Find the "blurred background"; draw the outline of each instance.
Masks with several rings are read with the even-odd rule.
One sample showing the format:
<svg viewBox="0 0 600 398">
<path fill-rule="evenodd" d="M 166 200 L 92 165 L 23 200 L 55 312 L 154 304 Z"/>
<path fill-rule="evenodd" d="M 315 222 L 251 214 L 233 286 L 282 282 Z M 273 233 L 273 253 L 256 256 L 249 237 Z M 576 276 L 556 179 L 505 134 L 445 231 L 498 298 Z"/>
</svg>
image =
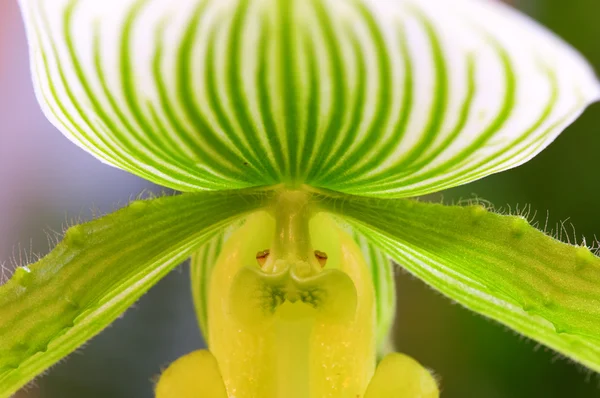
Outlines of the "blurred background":
<svg viewBox="0 0 600 398">
<path fill-rule="evenodd" d="M 49 249 L 44 231 L 61 231 L 70 220 L 86 220 L 98 211 L 104 213 L 118 208 L 143 189 L 156 189 L 135 177 L 101 164 L 69 142 L 45 120 L 35 100 L 30 81 L 24 31 L 15 0 L 0 0 L 0 262 L 5 261 L 6 270 L 25 263 L 32 253 L 45 254 Z M 394 339 L 399 350 L 412 355 L 439 375 L 444 398 L 516 398 L 523 397 L 568 398 L 600 397 L 600 378 L 578 366 L 493 322 L 465 310 L 403 272 L 398 272 L 398 313 Z M 203 345 L 192 306 L 187 265 L 183 265 L 158 284 L 117 322 L 19 394 L 18 398 L 141 398 L 152 397 L 152 379 L 172 360 Z M 600 164 L 600 105 L 595 105 L 538 157 L 521 167 L 445 193 L 445 201 L 480 196 L 500 207 L 530 204 L 543 224 L 548 210 L 550 225 L 567 219 L 575 225 L 578 237 L 600 235 L 600 187 L 598 171 Z M 585 54 L 600 71 L 600 0 L 516 0 L 511 3 L 552 29 Z"/>
</svg>

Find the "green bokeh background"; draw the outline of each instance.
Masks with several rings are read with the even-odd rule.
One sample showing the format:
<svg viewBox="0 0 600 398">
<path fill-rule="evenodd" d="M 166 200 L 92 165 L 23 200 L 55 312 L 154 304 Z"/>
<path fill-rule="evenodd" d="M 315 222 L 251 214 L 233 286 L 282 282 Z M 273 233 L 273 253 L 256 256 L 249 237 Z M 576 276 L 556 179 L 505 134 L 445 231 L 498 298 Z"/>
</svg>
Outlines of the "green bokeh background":
<svg viewBox="0 0 600 398">
<path fill-rule="evenodd" d="M 598 376 L 498 324 L 474 314 L 451 302 L 406 273 L 398 270 L 398 316 L 393 338 L 399 350 L 410 354 L 435 371 L 440 378 L 443 398 L 517 398 L 521 397 L 570 398 L 600 397 L 600 380 Z M 48 372 L 22 397 L 70 398 L 138 398 L 151 397 L 151 379 L 172 359 L 203 345 L 194 319 L 186 265 L 168 276 L 121 319 L 77 353 Z M 531 205 L 543 226 L 549 210 L 549 226 L 568 219 L 575 227 L 578 242 L 584 235 L 590 243 L 595 234 L 600 235 L 600 105 L 594 105 L 543 153 L 522 167 L 443 193 L 445 202 L 476 196 L 489 200 L 498 207 Z M 530 0 L 515 2 L 517 6 L 553 30 L 584 53 L 600 71 L 600 0 Z M 47 226 L 60 225 L 64 219 L 63 208 L 46 208 L 40 205 L 40 210 L 22 224 L 29 226 L 18 233 L 26 243 L 31 236 L 39 237 L 39 230 Z M 90 207 L 93 203 L 81 203 L 82 208 Z M 431 200 L 439 200 L 441 196 L 433 196 Z M 35 237 L 34 242 L 45 241 Z"/>
</svg>

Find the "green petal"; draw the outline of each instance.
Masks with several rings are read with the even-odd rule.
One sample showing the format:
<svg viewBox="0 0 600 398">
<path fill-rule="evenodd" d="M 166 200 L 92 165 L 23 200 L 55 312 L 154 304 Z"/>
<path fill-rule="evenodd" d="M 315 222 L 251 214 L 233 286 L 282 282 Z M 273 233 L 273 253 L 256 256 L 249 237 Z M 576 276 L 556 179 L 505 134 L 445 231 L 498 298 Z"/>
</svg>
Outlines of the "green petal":
<svg viewBox="0 0 600 398">
<path fill-rule="evenodd" d="M 197 317 L 201 331 L 206 343 L 208 344 L 208 299 L 212 270 L 217 261 L 224 243 L 226 241 L 231 229 L 238 227 L 233 225 L 227 230 L 223 230 L 218 233 L 211 239 L 199 248 L 191 257 L 190 272 L 191 288 Z"/>
<path fill-rule="evenodd" d="M 0 288 L 0 397 L 7 397 L 57 361 L 70 353 L 113 321 L 153 285 L 222 228 L 230 224 L 239 216 L 264 204 L 265 194 L 228 192 L 224 193 L 200 193 L 133 202 L 128 207 L 94 221 L 69 228 L 61 243 L 47 256 L 36 263 L 17 269 L 11 280 Z"/>
<path fill-rule="evenodd" d="M 536 340 L 595 370 L 600 372 L 600 260 L 587 247 L 575 246 L 558 241 L 533 228 L 523 217 L 494 214 L 481 206 L 463 207 L 424 203 L 403 199 L 369 199 L 354 197 L 341 197 L 323 200 L 324 209 L 344 215 L 352 225 L 393 258 L 397 263 L 441 292 L 470 309 L 496 320 L 531 338 Z"/>
<path fill-rule="evenodd" d="M 573 49 L 532 21 L 495 1 L 463 0 L 20 0 L 27 26 L 36 91 L 47 115 L 66 136 L 105 162 L 160 184 L 185 191 L 247 187 L 280 183 L 306 184 L 350 193 L 399 197 L 416 196 L 471 181 L 522 164 L 543 149 L 599 94 L 599 86 L 589 66 Z"/>
<path fill-rule="evenodd" d="M 386 354 L 389 347 L 389 337 L 394 321 L 396 310 L 396 295 L 394 271 L 394 266 L 388 255 L 370 242 L 367 237 L 356 230 L 352 230 L 351 234 L 361 250 L 368 266 L 373 279 L 376 302 L 377 345 L 378 353 L 381 358 Z"/>
</svg>

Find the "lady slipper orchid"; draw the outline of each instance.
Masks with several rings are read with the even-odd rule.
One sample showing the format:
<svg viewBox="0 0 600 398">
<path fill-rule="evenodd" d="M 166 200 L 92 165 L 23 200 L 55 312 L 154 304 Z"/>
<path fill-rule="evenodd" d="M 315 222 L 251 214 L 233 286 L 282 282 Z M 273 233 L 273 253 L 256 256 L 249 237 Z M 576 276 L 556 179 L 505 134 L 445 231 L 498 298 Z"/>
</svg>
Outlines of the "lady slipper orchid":
<svg viewBox="0 0 600 398">
<path fill-rule="evenodd" d="M 522 217 L 496 214 L 481 206 L 444 206 L 409 199 L 466 183 L 520 165 L 538 154 L 600 94 L 600 87 L 589 65 L 569 46 L 537 24 L 496 1 L 473 0 L 19 0 L 27 27 L 36 93 L 46 115 L 63 134 L 100 160 L 183 194 L 136 201 L 114 213 L 68 229 L 62 242 L 41 261 L 17 269 L 10 281 L 0 287 L 0 396 L 5 398 L 105 328 L 161 278 L 188 257 L 192 256 L 192 286 L 198 318 L 209 349 L 184 356 L 167 368 L 156 385 L 156 397 L 315 398 L 438 397 L 438 386 L 429 372 L 410 357 L 387 352 L 386 338 L 393 318 L 395 298 L 391 260 L 453 300 L 600 372 L 600 260 L 587 247 L 564 244 L 536 230 Z"/>
</svg>

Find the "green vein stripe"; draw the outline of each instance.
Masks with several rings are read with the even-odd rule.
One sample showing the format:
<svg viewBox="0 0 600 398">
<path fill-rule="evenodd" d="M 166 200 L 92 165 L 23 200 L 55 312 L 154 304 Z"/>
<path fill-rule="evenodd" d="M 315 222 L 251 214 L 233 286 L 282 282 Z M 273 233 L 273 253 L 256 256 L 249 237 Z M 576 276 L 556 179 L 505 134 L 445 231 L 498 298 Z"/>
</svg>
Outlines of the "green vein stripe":
<svg viewBox="0 0 600 398">
<path fill-rule="evenodd" d="M 493 44 L 503 68 L 503 72 L 505 81 L 505 95 L 502 102 L 502 106 L 498 109 L 495 117 L 491 122 L 476 139 L 451 158 L 424 173 L 421 173 L 418 177 L 414 176 L 402 179 L 396 174 L 402 170 L 397 170 L 393 167 L 387 170 L 390 175 L 386 178 L 381 178 L 369 177 L 360 182 L 352 181 L 366 187 L 366 180 L 372 179 L 377 181 L 372 183 L 377 191 L 386 191 L 393 190 L 398 187 L 404 187 L 423 182 L 431 178 L 444 175 L 447 170 L 466 160 L 481 148 L 502 129 L 514 111 L 514 106 L 516 99 L 516 78 L 510 57 L 505 50 L 496 42 L 490 38 L 491 43 Z M 338 185 L 338 189 L 345 189 L 344 185 Z M 371 187 L 370 191 L 374 191 Z"/>
<path fill-rule="evenodd" d="M 288 171 L 288 181 L 284 181 L 292 184 L 296 183 L 298 172 L 297 166 L 298 158 L 298 128 L 299 121 L 297 115 L 298 114 L 297 103 L 300 99 L 297 87 L 297 83 L 300 72 L 296 70 L 298 61 L 296 53 L 297 51 L 296 42 L 293 32 L 293 13 L 296 12 L 296 0 L 278 1 L 280 36 L 278 53 L 277 68 L 279 72 L 279 88 L 274 94 L 283 98 L 284 108 L 284 127 L 286 139 L 288 162 L 285 169 Z"/>
<path fill-rule="evenodd" d="M 259 100 L 258 98 L 262 126 L 272 150 L 273 160 L 277 166 L 279 173 L 279 178 L 283 181 L 285 175 L 286 155 L 285 149 L 278 131 L 273 110 L 272 96 L 270 94 L 270 82 L 269 80 L 272 76 L 268 63 L 268 58 L 272 52 L 272 42 L 268 39 L 274 32 L 271 24 L 265 23 L 261 28 L 260 42 L 263 43 L 258 50 L 258 60 L 256 82 L 258 89 Z M 268 13 L 264 11 L 265 15 L 263 17 L 266 21 Z"/>
<path fill-rule="evenodd" d="M 560 90 L 556 76 L 550 68 L 544 68 L 544 74 L 546 79 L 551 89 L 551 93 L 539 117 L 532 121 L 532 125 L 528 128 L 513 141 L 510 146 L 506 146 L 492 156 L 489 156 L 480 162 L 472 165 L 464 173 L 474 172 L 478 169 L 483 173 L 497 165 L 503 161 L 509 161 L 514 162 L 521 157 L 521 152 L 519 146 L 526 146 L 529 139 L 537 134 L 536 140 L 546 138 L 550 129 L 542 130 L 542 126 L 551 119 L 560 97 Z M 543 131 L 542 135 L 539 131 Z M 509 152 L 513 152 L 511 155 Z"/>
<path fill-rule="evenodd" d="M 214 67 L 215 60 L 214 47 L 216 30 L 219 26 L 218 22 L 211 24 L 211 31 L 206 39 L 208 43 L 208 47 L 204 55 L 206 60 L 203 82 L 208 91 L 206 96 L 208 100 L 204 108 L 209 109 L 215 115 L 220 129 L 229 140 L 223 140 L 209 127 L 209 123 L 198 106 L 192 83 L 194 74 L 192 58 L 194 45 L 198 39 L 197 30 L 200 25 L 203 14 L 203 8 L 198 8 L 187 25 L 178 56 L 177 61 L 177 72 L 178 102 L 192 122 L 194 126 L 198 126 L 203 139 L 215 146 L 215 152 L 228 163 L 229 169 L 240 170 L 238 175 L 244 176 L 246 160 L 252 160 L 237 136 L 233 134 L 232 129 L 219 101 L 219 95 L 214 82 L 215 71 Z M 248 163 L 247 172 L 248 177 L 261 175 L 255 168 L 257 163 Z"/>
<path fill-rule="evenodd" d="M 273 183 L 280 180 L 279 176 L 278 165 L 272 162 L 272 157 L 268 156 L 270 148 L 266 148 L 260 138 L 260 133 L 248 113 L 250 109 L 251 100 L 247 96 L 244 90 L 244 80 L 243 78 L 244 68 L 248 66 L 244 61 L 241 55 L 244 48 L 243 32 L 246 25 L 249 24 L 248 18 L 249 0 L 243 0 L 235 13 L 230 31 L 229 42 L 226 48 L 226 65 L 225 69 L 227 72 L 227 94 L 233 106 L 233 110 L 237 122 L 239 126 L 239 131 L 244 135 L 247 142 L 248 151 L 252 154 L 253 160 L 259 164 L 265 183 Z"/>
<path fill-rule="evenodd" d="M 372 147 L 369 143 L 380 142 L 389 126 L 393 96 L 392 86 L 393 84 L 391 63 L 387 56 L 389 52 L 384 35 L 381 31 L 373 14 L 363 3 L 357 3 L 356 10 L 362 17 L 368 30 L 370 46 L 375 50 L 376 55 L 375 59 L 378 90 L 377 97 L 377 102 L 374 106 L 377 110 L 363 135 L 358 142 L 352 142 L 359 138 L 358 129 L 362 120 L 353 120 L 350 131 L 345 132 L 345 139 L 331 157 L 337 164 L 335 168 L 331 163 L 325 165 L 322 181 L 334 181 L 342 175 L 349 179 L 356 174 L 363 174 L 364 170 L 373 167 L 373 163 L 381 161 L 378 150 L 367 152 L 366 148 Z M 364 87 L 366 78 L 364 69 L 360 69 L 363 74 L 359 74 L 360 88 Z M 358 51 L 362 63 L 366 57 L 365 51 Z M 358 99 L 363 105 L 368 99 L 358 97 Z M 356 165 L 362 165 L 356 171 Z M 365 162 L 365 158 L 372 160 Z M 357 112 L 356 116 L 363 114 Z M 362 40 L 368 40 L 364 36 Z M 348 154 L 349 147 L 352 148 Z"/>
<path fill-rule="evenodd" d="M 49 79 L 47 83 L 50 89 L 50 94 L 54 101 L 52 103 L 56 105 L 63 115 L 68 118 L 70 124 L 74 127 L 75 131 L 73 131 L 74 135 L 82 137 L 89 143 L 93 142 L 84 132 L 85 130 L 75 121 L 75 117 L 81 118 L 84 122 L 89 124 L 89 120 L 75 101 L 73 104 L 77 113 L 71 115 L 66 109 L 59 97 L 58 91 L 54 81 Z M 56 45 L 52 38 L 46 38 L 50 43 L 49 48 L 40 48 L 40 53 L 43 60 L 43 69 L 49 77 L 51 76 L 50 67 L 50 60 L 54 61 L 58 58 Z M 109 154 L 115 157 L 120 164 L 126 163 L 129 167 L 136 167 L 130 161 L 116 157 L 117 151 L 106 140 L 101 138 L 100 142 L 104 147 L 109 149 Z M 66 82 L 66 78 L 63 69 L 59 67 L 57 71 L 62 86 L 68 98 L 72 100 L 74 96 L 72 91 Z M 42 28 L 36 24 L 36 34 L 38 42 L 42 42 Z M 44 28 L 48 29 L 48 21 L 43 14 L 41 17 Z M 49 51 L 52 55 L 52 57 L 48 53 Z"/>
<path fill-rule="evenodd" d="M 151 151 L 145 150 L 144 142 L 142 137 L 132 136 L 133 131 L 127 131 L 118 128 L 102 107 L 93 92 L 76 53 L 73 43 L 73 37 L 72 26 L 74 13 L 79 2 L 72 0 L 65 10 L 62 32 L 69 55 L 72 67 L 77 75 L 78 79 L 86 94 L 87 98 L 92 104 L 96 114 L 111 131 L 119 131 L 120 138 L 119 142 L 134 158 L 146 163 L 153 164 L 163 175 L 176 174 L 175 179 L 183 179 L 179 170 L 171 166 L 169 162 L 161 162 L 159 166 L 155 161 L 159 158 Z M 80 112 L 83 116 L 83 108 L 71 94 L 71 100 L 80 110 Z M 85 117 L 86 124 L 93 130 L 94 126 L 89 117 Z M 133 7 L 143 4 L 144 1 L 138 1 Z M 99 138 L 100 134 L 96 133 L 96 138 Z M 64 82 L 66 88 L 68 83 Z M 54 58 L 58 58 L 57 53 Z M 123 139 L 126 137 L 130 139 Z"/>
<path fill-rule="evenodd" d="M 242 160 L 238 160 L 239 165 L 254 171 L 258 180 L 264 184 L 268 182 L 264 181 L 265 172 L 263 169 L 263 164 L 258 158 L 256 152 L 251 149 L 246 141 L 246 136 L 240 132 L 238 128 L 234 123 L 229 114 L 229 107 L 227 103 L 226 93 L 221 91 L 221 83 L 216 76 L 219 76 L 217 63 L 221 55 L 229 57 L 229 51 L 222 55 L 216 45 L 218 41 L 217 36 L 220 29 L 226 29 L 231 32 L 232 27 L 227 20 L 222 20 L 212 24 L 212 30 L 208 38 L 208 46 L 206 54 L 206 69 L 204 75 L 204 84 L 208 90 L 206 94 L 206 104 L 209 106 L 212 113 L 216 118 L 222 132 L 228 139 L 231 143 L 231 147 L 236 148 L 242 156 Z M 188 85 L 186 91 L 188 95 L 193 97 L 194 94 L 190 91 L 191 85 Z M 188 61 L 191 67 L 191 53 L 189 53 Z M 244 0 L 240 4 L 244 5 L 248 2 Z M 193 35 L 192 38 L 197 39 L 197 35 Z M 234 19 L 233 24 L 237 24 Z M 199 107 L 196 103 L 194 106 Z"/>
<path fill-rule="evenodd" d="M 332 89 L 332 94 L 331 115 L 326 119 L 321 139 L 314 149 L 315 152 L 312 158 L 312 162 L 306 174 L 306 180 L 310 182 L 316 180 L 318 175 L 323 172 L 323 166 L 328 156 L 332 151 L 337 140 L 340 126 L 342 126 L 345 115 L 344 111 L 347 106 L 348 89 L 345 83 L 347 75 L 344 65 L 345 61 L 339 45 L 340 41 L 335 25 L 332 21 L 330 12 L 321 0 L 311 0 L 311 4 L 318 23 L 314 27 L 323 38 L 324 48 L 329 57 L 328 61 L 328 67 L 322 71 L 321 78 L 327 81 L 331 81 Z"/>
<path fill-rule="evenodd" d="M 434 94 L 434 98 L 430 112 L 430 117 L 423 131 L 419 134 L 420 140 L 396 162 L 394 166 L 374 175 L 369 175 L 371 181 L 375 181 L 390 173 L 390 169 L 395 170 L 402 170 L 407 168 L 426 152 L 433 143 L 439 133 L 443 123 L 448 99 L 449 84 L 447 71 L 448 67 L 443 53 L 441 41 L 431 21 L 422 13 L 415 8 L 409 10 L 418 20 L 422 25 L 428 39 L 434 71 L 434 82 L 432 91 Z M 353 173 L 345 175 L 345 181 L 351 180 L 356 181 L 357 177 L 364 176 L 368 170 L 374 170 L 383 157 L 381 153 L 378 153 L 369 164 Z M 398 141 L 397 146 L 403 146 L 402 141 Z M 382 147 L 384 151 L 389 148 L 395 147 Z"/>
<path fill-rule="evenodd" d="M 365 112 L 366 99 L 367 95 L 367 71 L 366 58 L 355 32 L 348 28 L 348 36 L 351 40 L 352 44 L 353 52 L 355 56 L 353 60 L 357 67 L 356 90 L 354 97 L 352 115 L 349 121 L 344 127 L 341 134 L 342 140 L 334 153 L 326 158 L 328 163 L 322 167 L 323 176 L 318 180 L 309 182 L 315 185 L 320 185 L 319 181 L 328 181 L 328 176 L 337 173 L 345 173 L 350 167 L 351 163 L 344 159 L 347 154 L 350 147 L 358 142 L 358 136 L 360 124 Z"/>
<path fill-rule="evenodd" d="M 195 154 L 192 160 L 202 159 L 211 170 L 213 175 L 225 173 L 232 177 L 226 178 L 231 181 L 242 172 L 233 167 L 220 156 L 215 154 L 221 153 L 228 154 L 228 147 L 216 138 L 214 133 L 203 119 L 195 120 L 194 126 L 197 131 L 190 131 L 185 122 L 178 116 L 174 106 L 180 104 L 175 100 L 170 99 L 161 64 L 163 57 L 164 44 L 159 36 L 164 29 L 164 23 L 156 32 L 156 46 L 152 62 L 153 74 L 159 99 L 157 107 L 163 113 L 163 117 L 168 123 L 168 128 L 177 132 L 176 137 Z M 175 81 L 175 86 L 180 87 L 186 84 L 184 80 L 185 71 L 180 64 L 177 70 L 177 77 Z M 177 59 L 181 59 L 184 52 L 190 50 L 185 47 L 187 43 L 184 39 L 179 49 Z M 215 186 L 223 185 L 223 176 L 219 183 L 217 177 Z M 181 147 L 177 142 L 174 147 Z"/>
<path fill-rule="evenodd" d="M 422 25 L 427 37 L 429 43 L 434 72 L 434 86 L 433 84 L 434 99 L 431 107 L 429 119 L 424 130 L 420 135 L 421 139 L 404 157 L 398 161 L 395 167 L 399 168 L 403 168 L 419 159 L 433 144 L 439 134 L 446 115 L 449 97 L 449 80 L 448 71 L 450 67 L 446 60 L 441 39 L 432 21 L 415 7 L 414 15 Z"/>
<path fill-rule="evenodd" d="M 319 112 L 322 100 L 320 90 L 318 76 L 319 78 L 319 68 L 314 41 L 309 33 L 303 32 L 303 39 L 304 53 L 307 60 L 308 68 L 308 92 L 305 105 L 306 113 L 306 127 L 304 133 L 304 141 L 298 167 L 299 179 L 305 179 L 314 149 L 317 144 L 317 132 L 320 128 Z"/>
<path fill-rule="evenodd" d="M 77 138 L 79 143 L 96 156 L 124 168 L 131 166 L 111 152 L 107 152 L 98 147 L 98 142 L 93 143 L 84 135 L 82 135 L 78 125 L 75 123 L 73 115 L 67 112 L 62 102 L 58 100 L 57 88 L 52 82 L 48 81 L 48 87 L 49 91 L 44 88 L 41 89 L 44 100 L 48 103 L 49 111 L 59 123 L 67 129 L 70 135 Z M 47 54 L 42 50 L 40 55 L 42 62 L 36 66 L 36 77 L 40 82 L 42 78 L 40 69 L 44 71 L 47 77 L 50 73 Z"/>
<path fill-rule="evenodd" d="M 414 88 L 415 84 L 413 80 L 413 66 L 406 39 L 404 26 L 399 23 L 398 29 L 398 36 L 401 58 L 404 62 L 403 67 L 404 74 L 402 83 L 397 89 L 403 91 L 403 98 L 399 113 L 400 115 L 399 119 L 393 127 L 391 136 L 383 140 L 379 148 L 378 156 L 379 160 L 388 158 L 400 145 L 405 135 L 410 118 L 410 116 L 414 109 Z M 376 166 L 374 158 L 371 164 L 372 168 Z M 346 174 L 346 179 L 350 180 L 352 177 Z M 353 173 L 356 177 L 358 173 Z"/>
<path fill-rule="evenodd" d="M 468 120 L 473 117 L 472 112 L 476 91 L 476 80 L 475 76 L 476 72 L 476 63 L 473 54 L 469 54 L 467 61 L 466 77 L 467 85 L 466 94 L 460 112 L 460 116 L 455 126 L 450 133 L 438 147 L 423 159 L 413 163 L 409 169 L 414 172 L 418 171 L 434 161 L 456 141 L 467 124 Z"/>
<path fill-rule="evenodd" d="M 412 178 L 402 180 L 403 184 L 413 184 L 443 173 L 447 176 L 445 183 L 435 182 L 435 187 L 440 187 L 456 185 L 455 177 L 459 181 L 469 181 L 479 176 L 490 174 L 492 169 L 508 162 L 515 164 L 524 158 L 522 150 L 519 152 L 519 146 L 522 145 L 521 149 L 526 145 L 528 140 L 535 134 L 540 139 L 545 139 L 553 129 L 541 130 L 542 125 L 549 120 L 550 120 L 559 98 L 559 93 L 556 78 L 550 69 L 546 69 L 548 83 L 552 87 L 552 92 L 547 101 L 538 118 L 532 121 L 532 125 L 528 128 L 512 142 L 510 146 L 504 146 L 502 149 L 475 163 L 471 161 L 467 163 L 467 168 L 460 167 L 467 162 L 464 159 L 462 164 L 458 164 L 457 161 L 447 162 L 446 164 L 422 174 L 415 173 Z M 475 147 L 465 157 L 465 158 L 475 152 Z M 418 188 L 426 190 L 426 185 Z M 513 156 L 510 156 L 509 152 L 513 152 Z"/>
</svg>

